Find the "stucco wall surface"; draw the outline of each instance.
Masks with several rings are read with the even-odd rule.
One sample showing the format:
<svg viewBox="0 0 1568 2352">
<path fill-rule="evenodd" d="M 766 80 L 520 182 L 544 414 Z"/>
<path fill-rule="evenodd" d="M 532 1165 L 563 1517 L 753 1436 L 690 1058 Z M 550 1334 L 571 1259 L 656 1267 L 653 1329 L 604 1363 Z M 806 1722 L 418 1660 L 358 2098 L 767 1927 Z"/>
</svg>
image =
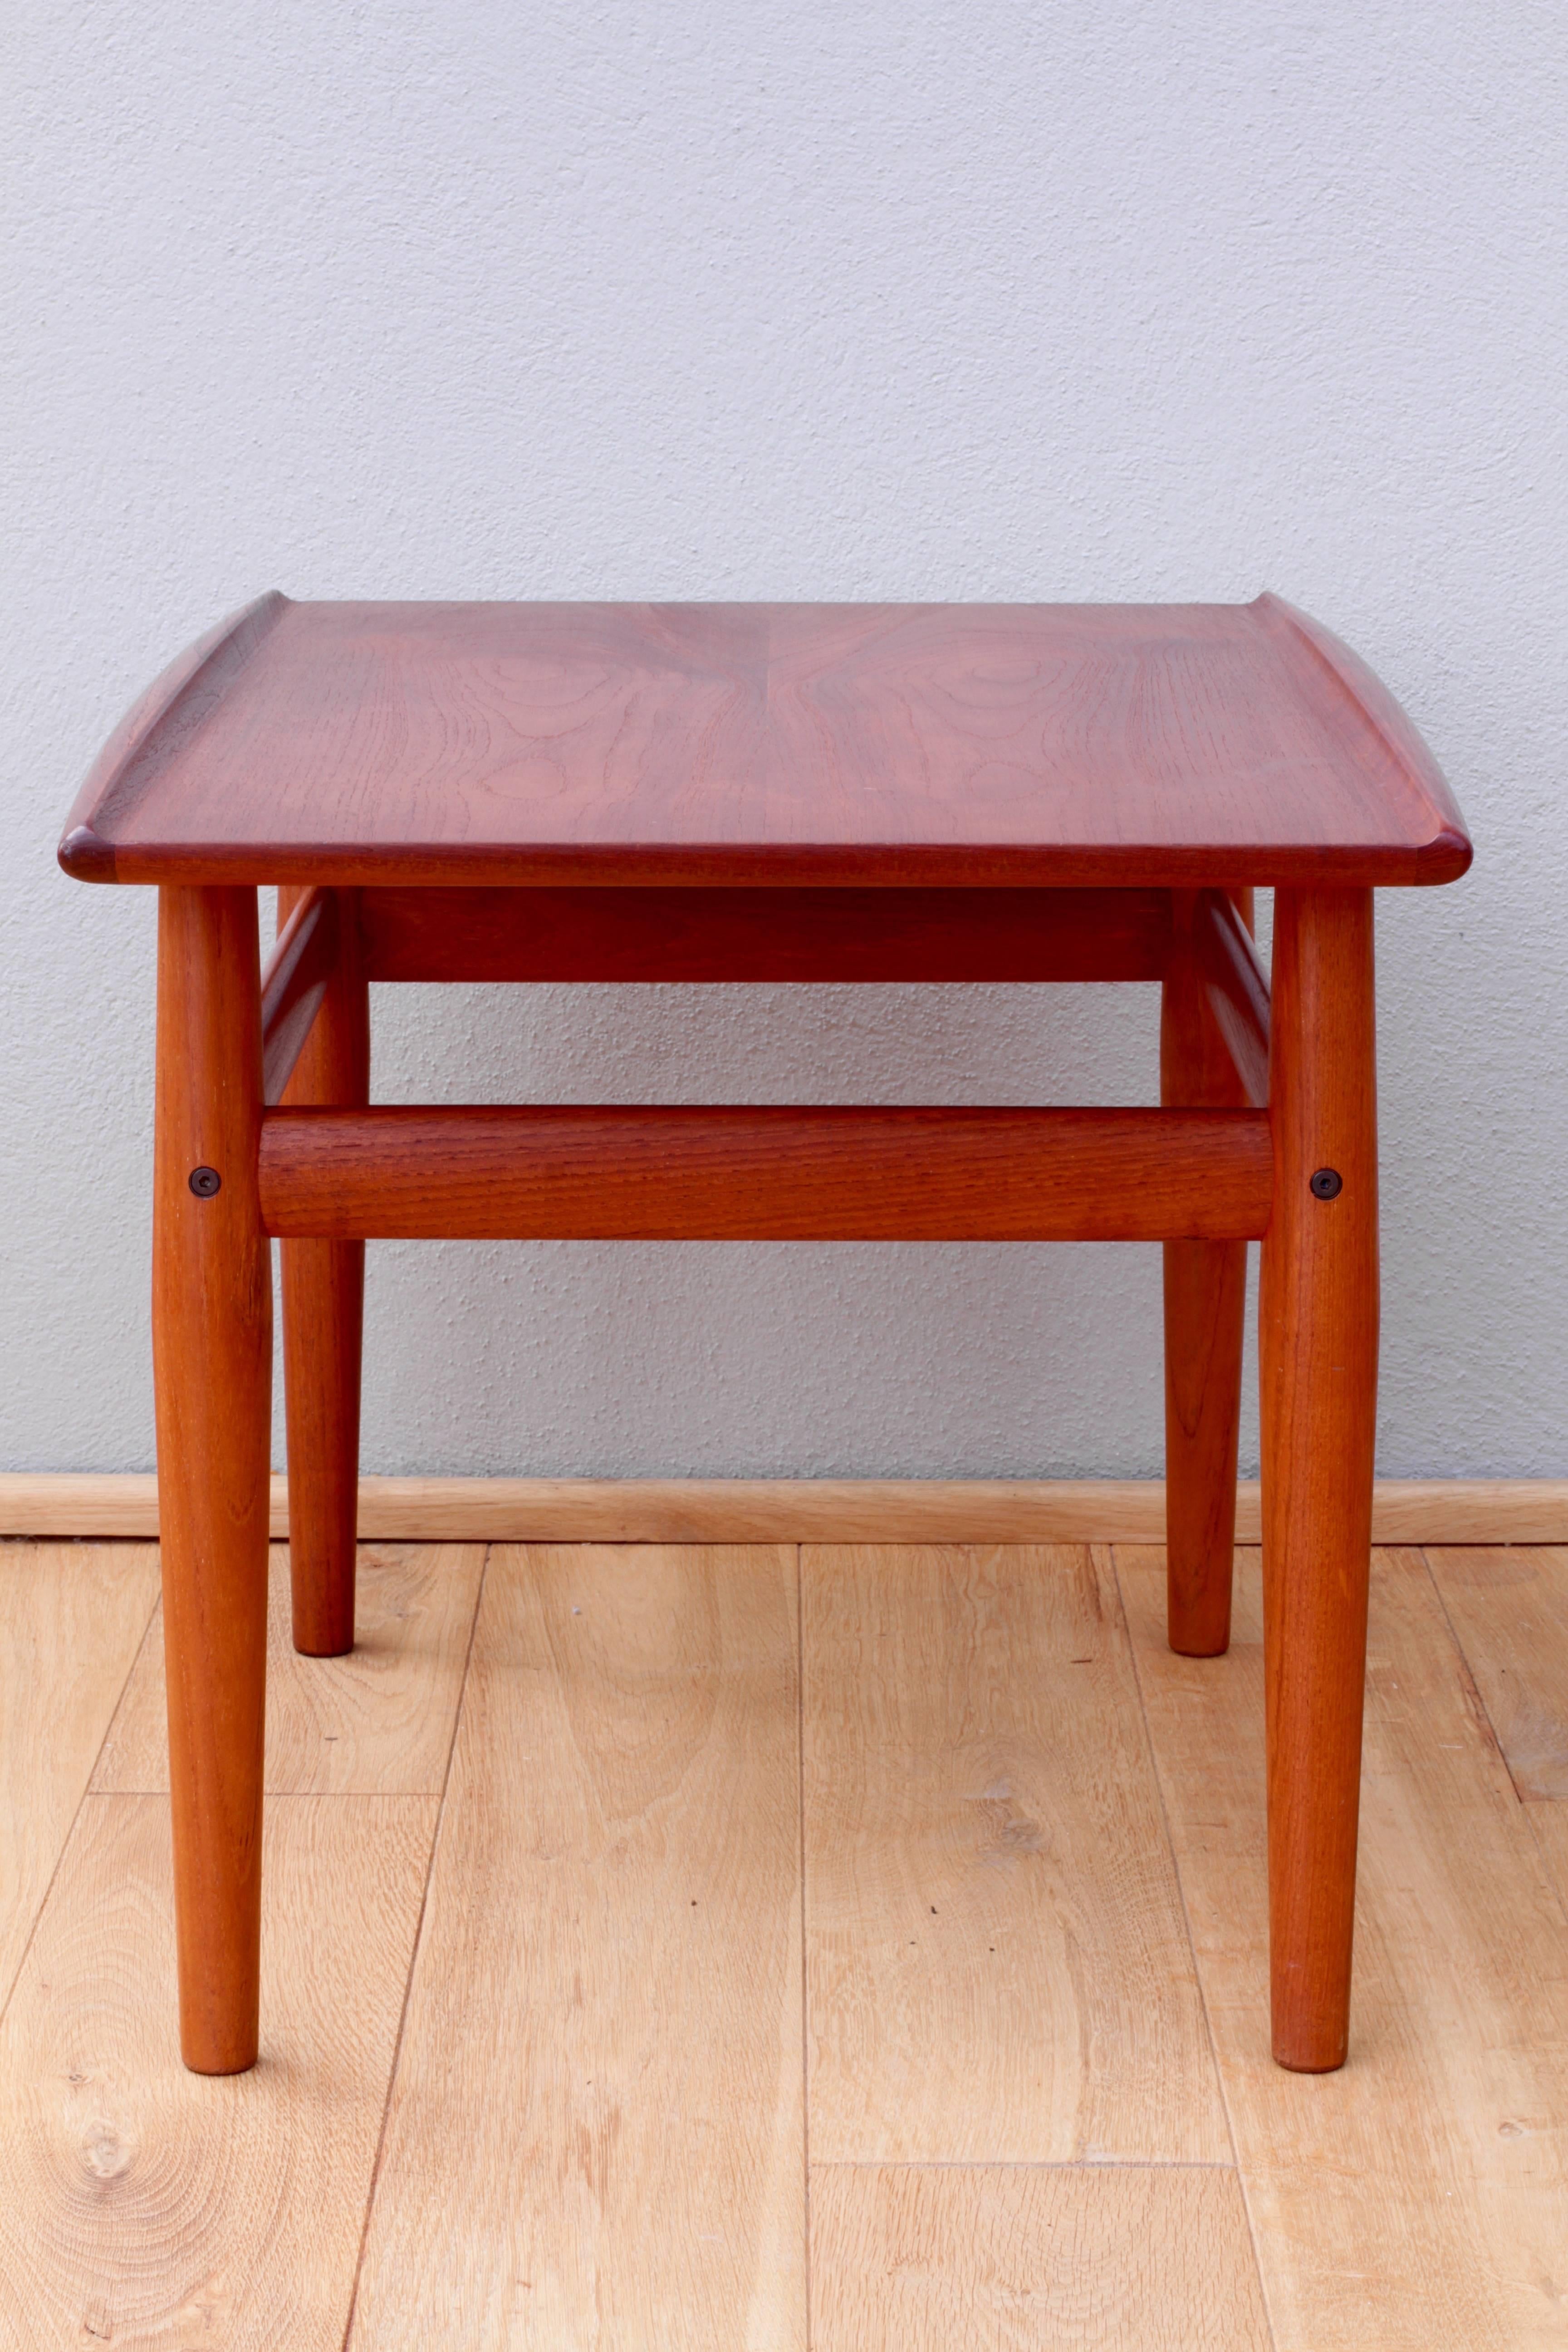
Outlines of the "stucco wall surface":
<svg viewBox="0 0 1568 2352">
<path fill-rule="evenodd" d="M 53 844 L 79 773 L 132 694 L 211 620 L 270 584 L 299 596 L 1239 599 L 1273 585 L 1347 636 L 1402 698 L 1453 781 L 1479 845 L 1473 875 L 1447 892 L 1385 896 L 1379 915 L 1385 1265 L 1384 1474 L 1567 1474 L 1568 861 L 1561 789 L 1568 693 L 1568 21 L 1551 5 L 1413 10 L 1405 0 L 1108 0 L 541 5 L 18 5 L 7 25 L 4 666 L 0 1467 L 136 1468 L 153 1460 L 147 1318 L 153 929 L 152 897 L 66 882 Z M 382 1245 L 371 1249 L 364 1461 L 369 1469 L 624 1474 L 1134 1474 L 1160 1466 L 1159 1257 L 1144 1249 Z M 1154 1085 L 1152 993 L 713 989 L 380 992 L 376 1084 L 384 1099 L 1135 1101 Z"/>
</svg>

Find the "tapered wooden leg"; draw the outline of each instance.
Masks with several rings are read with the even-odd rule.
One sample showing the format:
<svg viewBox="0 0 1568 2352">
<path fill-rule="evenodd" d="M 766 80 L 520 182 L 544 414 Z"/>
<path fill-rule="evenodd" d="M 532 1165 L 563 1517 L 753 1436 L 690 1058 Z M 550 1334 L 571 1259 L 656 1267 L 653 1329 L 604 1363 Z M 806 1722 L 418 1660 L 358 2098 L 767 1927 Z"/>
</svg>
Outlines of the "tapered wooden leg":
<svg viewBox="0 0 1568 2352">
<path fill-rule="evenodd" d="M 1346 2057 L 1354 1896 L 1376 1394 L 1379 1295 L 1372 898 L 1364 889 L 1276 893 L 1270 1103 L 1275 1160 L 1274 1207 L 1263 1255 L 1261 1308 L 1264 1570 L 1273 2048 L 1282 2066 L 1312 2072 L 1337 2068 Z"/>
<path fill-rule="evenodd" d="M 271 1301 L 269 1251 L 257 1201 L 257 1162 L 262 1089 L 257 906 L 254 889 L 164 887 L 160 895 L 153 1327 L 182 2045 L 186 2066 L 205 2074 L 243 2071 L 257 2056 L 270 1427 Z"/>
<path fill-rule="evenodd" d="M 321 1656 L 342 1654 L 353 1645 L 364 1250 L 363 1243 L 299 1240 L 280 1243 L 294 1646 L 301 1653 Z M 359 957 L 355 893 L 340 892 L 340 961 L 283 1097 L 289 1106 L 362 1106 L 369 1099 L 369 992 Z M 280 921 L 286 919 L 289 898 L 280 892 Z"/>
<path fill-rule="evenodd" d="M 1173 1652 L 1205 1657 L 1224 1653 L 1229 1642 L 1247 1263 L 1246 1242 L 1172 1241 L 1163 1245 L 1168 1640 Z M 1161 1058 L 1162 1103 L 1169 1107 L 1228 1107 L 1245 1101 L 1235 1066 L 1206 1006 L 1190 941 L 1194 892 L 1173 893 L 1174 941 L 1162 997 Z"/>
</svg>

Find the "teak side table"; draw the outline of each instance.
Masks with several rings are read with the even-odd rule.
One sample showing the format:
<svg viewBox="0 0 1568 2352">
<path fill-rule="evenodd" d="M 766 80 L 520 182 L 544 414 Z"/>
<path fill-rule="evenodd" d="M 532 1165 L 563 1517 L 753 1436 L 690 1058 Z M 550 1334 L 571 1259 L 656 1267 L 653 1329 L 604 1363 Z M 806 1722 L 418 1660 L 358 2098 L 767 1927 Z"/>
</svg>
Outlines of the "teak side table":
<svg viewBox="0 0 1568 2352">
<path fill-rule="evenodd" d="M 256 2059 L 271 1363 L 270 1237 L 281 1239 L 295 1644 L 313 1655 L 352 1647 L 363 1246 L 366 1237 L 1121 1239 L 1163 1242 L 1170 1643 L 1189 1655 L 1222 1653 L 1228 1633 L 1247 1241 L 1259 1238 L 1268 1829 L 1274 2054 L 1288 2068 L 1331 2070 L 1346 2056 L 1379 1331 L 1372 889 L 1453 880 L 1472 856 L 1457 808 L 1421 740 L 1377 680 L 1332 636 L 1281 602 L 1159 607 L 294 604 L 274 593 L 219 626 L 174 664 L 120 727 L 85 783 L 58 853 L 73 877 L 160 886 L 153 1331 L 183 2054 L 195 2071 L 237 2072 Z M 369 1108 L 369 982 L 471 981 L 1143 981 L 1162 983 L 1161 1108 Z M 1276 890 L 1272 993 L 1250 937 L 1253 887 Z M 280 938 L 260 970 L 256 889 L 280 885 Z"/>
</svg>

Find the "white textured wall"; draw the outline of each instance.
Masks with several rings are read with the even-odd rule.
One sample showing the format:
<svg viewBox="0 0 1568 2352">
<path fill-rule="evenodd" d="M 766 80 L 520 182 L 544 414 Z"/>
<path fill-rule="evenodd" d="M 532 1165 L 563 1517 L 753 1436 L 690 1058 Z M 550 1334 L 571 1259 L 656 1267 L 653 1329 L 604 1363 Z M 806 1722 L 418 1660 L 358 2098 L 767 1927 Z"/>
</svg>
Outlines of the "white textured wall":
<svg viewBox="0 0 1568 2352">
<path fill-rule="evenodd" d="M 1384 1474 L 1568 1474 L 1565 1007 L 1568 866 L 1562 808 L 1568 621 L 1568 23 L 1552 4 L 1412 9 L 1406 0 L 812 0 L 402 6 L 16 0 L 5 31 L 8 399 L 3 766 L 5 1071 L 0 1465 L 123 1468 L 153 1458 L 146 1307 L 153 928 L 152 896 L 66 882 L 52 846 L 79 772 L 132 695 L 210 620 L 269 584 L 297 596 L 1237 599 L 1274 585 L 1348 636 L 1403 698 L 1452 779 L 1479 845 L 1473 876 L 1452 891 L 1386 895 L 1380 912 L 1385 1248 Z M 379 1245 L 371 1252 L 366 1467 L 605 1473 L 1137 1473 L 1160 1465 L 1157 1254 L 1147 1249 Z M 385 1098 L 1133 1100 L 1153 1087 L 1154 1003 L 1144 992 L 711 990 L 379 992 L 378 1087 Z"/>
</svg>

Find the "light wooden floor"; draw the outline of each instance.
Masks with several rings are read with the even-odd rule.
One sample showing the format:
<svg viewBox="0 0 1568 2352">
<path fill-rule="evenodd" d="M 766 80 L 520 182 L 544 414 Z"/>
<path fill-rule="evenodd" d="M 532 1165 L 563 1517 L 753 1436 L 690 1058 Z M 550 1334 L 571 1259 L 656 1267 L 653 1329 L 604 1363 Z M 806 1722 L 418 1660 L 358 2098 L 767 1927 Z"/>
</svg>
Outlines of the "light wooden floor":
<svg viewBox="0 0 1568 2352">
<path fill-rule="evenodd" d="M 954 2352 L 1115 2346 L 1142 2352 L 1520 2352 L 1568 2344 L 1568 1549 L 1384 1550 L 1375 1559 L 1353 2058 L 1337 2077 L 1288 2077 L 1268 2060 L 1257 1556 L 1239 1554 L 1237 1642 L 1225 1661 L 1181 1662 L 1163 1646 L 1161 1553 L 1136 1548 L 365 1547 L 360 1651 L 342 1663 L 296 1660 L 284 1633 L 285 1555 L 276 1548 L 262 2062 L 247 2078 L 197 2081 L 176 2060 L 161 1651 L 153 1546 L 0 1546 L 0 2334 L 5 2347 L 527 2347 L 543 2352 Z"/>
</svg>

